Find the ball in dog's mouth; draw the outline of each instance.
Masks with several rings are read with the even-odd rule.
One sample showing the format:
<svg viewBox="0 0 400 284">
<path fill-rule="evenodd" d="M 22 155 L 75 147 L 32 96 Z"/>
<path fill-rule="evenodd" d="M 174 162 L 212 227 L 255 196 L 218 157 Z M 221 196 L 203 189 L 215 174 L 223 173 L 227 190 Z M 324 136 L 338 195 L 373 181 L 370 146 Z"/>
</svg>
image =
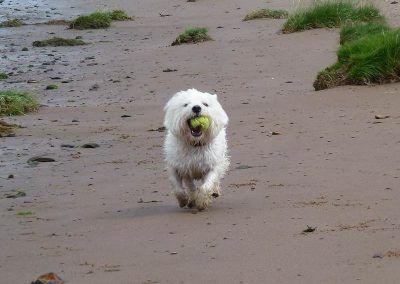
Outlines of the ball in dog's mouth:
<svg viewBox="0 0 400 284">
<path fill-rule="evenodd" d="M 193 117 L 188 120 L 188 124 L 191 131 L 192 136 L 196 137 L 200 137 L 205 130 L 206 132 L 209 127 L 210 123 L 210 122 L 209 118 L 205 116 L 195 116 L 197 117 Z"/>
</svg>

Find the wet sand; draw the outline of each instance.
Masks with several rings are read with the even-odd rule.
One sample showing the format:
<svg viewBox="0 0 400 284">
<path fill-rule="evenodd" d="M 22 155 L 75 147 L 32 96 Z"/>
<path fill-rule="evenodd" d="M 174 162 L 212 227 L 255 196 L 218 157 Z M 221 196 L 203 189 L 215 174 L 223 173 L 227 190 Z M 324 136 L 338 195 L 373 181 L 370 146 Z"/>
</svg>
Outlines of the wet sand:
<svg viewBox="0 0 400 284">
<path fill-rule="evenodd" d="M 123 8 L 136 17 L 135 21 L 114 23 L 108 30 L 81 31 L 67 30 L 62 26 L 33 25 L 0 30 L 0 48 L 6 57 L 0 58 L 1 68 L 16 73 L 0 83 L 0 88 L 26 89 L 35 92 L 42 106 L 39 112 L 4 120 L 22 125 L 15 137 L 0 138 L 0 193 L 21 189 L 27 196 L 15 199 L 0 198 L 1 245 L 0 272 L 2 283 L 29 283 L 41 274 L 52 271 L 69 283 L 393 283 L 400 277 L 399 213 L 400 145 L 399 129 L 400 84 L 356 87 L 350 86 L 315 92 L 312 83 L 318 71 L 334 62 L 338 41 L 338 30 L 315 30 L 285 35 L 278 33 L 284 20 L 240 21 L 252 9 L 268 7 L 293 10 L 293 1 L 199 1 L 192 3 L 184 1 L 142 1 L 108 2 L 108 8 Z M 164 104 L 174 92 L 191 87 L 217 93 L 230 118 L 228 134 L 232 164 L 230 172 L 223 181 L 223 193 L 206 212 L 179 209 L 173 197 L 164 168 L 162 153 L 163 132 L 150 131 L 162 126 Z M 188 26 L 207 26 L 214 41 L 193 45 L 169 46 L 177 35 Z M 55 35 L 69 37 L 81 36 L 90 44 L 84 47 L 32 48 L 31 42 Z M 399 5 L 386 2 L 380 6 L 394 25 Z M 55 158 L 55 162 L 30 165 L 25 161 L 39 155 Z M 88 11 L 103 8 L 96 0 L 83 3 L 70 3 Z M 91 142 L 100 144 L 99 148 L 87 149 L 78 146 Z M 49 83 L 57 83 L 60 88 L 54 91 L 44 91 Z M 375 120 L 375 114 L 390 115 L 386 120 Z M 32 211 L 32 216 L 18 216 L 18 212 Z M 316 228 L 315 232 L 301 233 L 308 227 Z M 163 72 L 167 67 L 178 71 Z M 67 149 L 62 143 L 77 147 Z M 159 13 L 172 15 L 161 18 Z"/>
</svg>

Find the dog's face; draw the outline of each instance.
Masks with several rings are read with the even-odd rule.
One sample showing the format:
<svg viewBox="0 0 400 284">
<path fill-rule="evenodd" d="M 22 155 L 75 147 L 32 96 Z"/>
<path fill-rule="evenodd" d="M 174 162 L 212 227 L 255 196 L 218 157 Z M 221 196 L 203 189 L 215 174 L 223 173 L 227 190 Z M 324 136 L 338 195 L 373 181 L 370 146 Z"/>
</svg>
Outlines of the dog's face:
<svg viewBox="0 0 400 284">
<path fill-rule="evenodd" d="M 175 136 L 185 141 L 190 144 L 206 144 L 216 136 L 227 125 L 228 121 L 227 115 L 218 101 L 216 95 L 200 92 L 195 89 L 189 89 L 189 90 L 176 93 L 168 102 L 164 108 L 165 114 L 164 126 Z M 198 116 L 205 116 L 209 118 L 210 122 L 209 128 L 204 132 L 197 129 L 191 129 L 189 123 L 190 119 Z"/>
</svg>

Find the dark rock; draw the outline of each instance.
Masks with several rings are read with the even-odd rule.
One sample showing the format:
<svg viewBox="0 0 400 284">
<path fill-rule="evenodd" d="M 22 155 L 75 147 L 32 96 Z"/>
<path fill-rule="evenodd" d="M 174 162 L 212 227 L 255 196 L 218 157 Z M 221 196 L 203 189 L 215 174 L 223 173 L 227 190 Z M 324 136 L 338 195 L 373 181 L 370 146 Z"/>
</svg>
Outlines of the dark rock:
<svg viewBox="0 0 400 284">
<path fill-rule="evenodd" d="M 173 69 L 167 68 L 168 69 L 164 69 L 163 72 L 174 72 L 179 71 L 177 69 Z"/>
<path fill-rule="evenodd" d="M 312 227 L 307 225 L 307 229 L 303 230 L 302 233 L 304 234 L 314 232 L 316 229 L 316 227 Z"/>
<path fill-rule="evenodd" d="M 27 162 L 27 163 L 44 162 L 55 162 L 55 159 L 47 157 L 37 156 L 30 158 Z"/>
<path fill-rule="evenodd" d="M 96 143 L 88 143 L 84 144 L 80 147 L 85 148 L 96 148 L 100 147 L 100 145 Z"/>
</svg>

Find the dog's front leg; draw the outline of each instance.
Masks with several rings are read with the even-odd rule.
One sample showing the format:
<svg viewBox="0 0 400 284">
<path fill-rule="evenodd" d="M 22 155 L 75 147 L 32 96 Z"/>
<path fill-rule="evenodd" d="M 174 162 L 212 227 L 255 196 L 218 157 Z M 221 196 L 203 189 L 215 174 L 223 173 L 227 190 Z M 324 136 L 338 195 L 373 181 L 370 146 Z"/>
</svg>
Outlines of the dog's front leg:
<svg viewBox="0 0 400 284">
<path fill-rule="evenodd" d="M 203 184 L 200 186 L 196 200 L 196 206 L 199 210 L 203 210 L 205 209 L 210 205 L 211 201 L 211 197 L 215 195 L 217 193 L 219 197 L 219 177 L 218 173 L 214 170 L 210 170 L 207 174 L 203 179 Z"/>
<path fill-rule="evenodd" d="M 179 172 L 175 169 L 171 169 L 169 174 L 170 178 L 170 181 L 173 187 L 175 195 L 181 208 L 186 206 L 187 205 L 189 201 L 189 197 L 187 193 L 185 191 L 183 187 L 182 178 L 178 173 Z"/>
<path fill-rule="evenodd" d="M 188 189 L 189 200 L 187 205 L 189 209 L 190 208 L 193 208 L 195 205 L 195 203 L 197 191 L 196 185 L 194 183 L 193 179 L 190 177 L 186 177 L 183 179 Z"/>
</svg>

